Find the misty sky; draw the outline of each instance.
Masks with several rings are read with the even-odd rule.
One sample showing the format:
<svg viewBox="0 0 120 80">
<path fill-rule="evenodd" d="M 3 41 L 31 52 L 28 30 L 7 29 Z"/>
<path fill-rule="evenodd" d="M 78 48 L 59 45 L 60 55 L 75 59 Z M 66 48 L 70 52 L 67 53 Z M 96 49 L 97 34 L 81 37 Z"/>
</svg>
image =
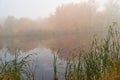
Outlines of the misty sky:
<svg viewBox="0 0 120 80">
<path fill-rule="evenodd" d="M 18 17 L 16 18 L 24 17 L 28 17 L 34 19 L 40 17 L 44 17 L 42 18 L 47 17 L 48 17 L 50 13 L 54 13 L 57 6 L 62 5 L 60 4 L 65 4 L 73 2 L 76 3 L 80 2 L 81 0 L 0 0 L 0 17 L 13 16 Z M 99 2 L 100 3 L 102 4 L 106 1 L 104 0 L 98 0 Z M 86 0 L 83 0 L 84 1 Z"/>
</svg>

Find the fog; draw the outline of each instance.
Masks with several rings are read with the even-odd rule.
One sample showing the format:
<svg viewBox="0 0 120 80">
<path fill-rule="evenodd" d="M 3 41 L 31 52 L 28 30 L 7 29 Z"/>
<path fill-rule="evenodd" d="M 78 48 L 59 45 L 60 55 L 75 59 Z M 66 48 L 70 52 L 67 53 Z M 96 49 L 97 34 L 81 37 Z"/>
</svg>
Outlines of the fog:
<svg viewBox="0 0 120 80">
<path fill-rule="evenodd" d="M 73 3 L 77 3 L 83 1 L 81 0 L 50 0 L 52 1 L 47 0 L 41 1 L 43 0 L 11 0 L 13 1 L 7 0 L 0 0 L 0 13 L 1 13 L 0 17 L 5 17 L 9 15 L 12 15 L 18 18 L 23 17 L 28 17 L 34 19 L 38 17 L 48 17 L 50 13 L 54 13 L 57 6 L 59 6 L 63 4 Z"/>
<path fill-rule="evenodd" d="M 8 17 L 3 19 L 2 17 L 0 20 L 0 32 L 6 34 L 8 33 L 19 34 L 33 31 L 37 32 L 36 31 L 40 32 L 41 30 L 45 30 L 50 31 L 50 30 L 54 31 L 58 30 L 61 31 L 65 31 L 65 32 L 70 30 L 75 31 L 86 31 L 91 30 L 93 31 L 100 30 L 112 24 L 112 22 L 116 22 L 119 23 L 119 4 L 117 0 L 110 0 L 105 3 L 105 1 L 104 0 L 101 4 L 99 1 L 100 0 L 94 0 L 90 1 L 86 1 L 74 3 L 61 4 L 62 2 L 62 0 L 56 8 L 54 12 L 55 13 L 52 13 L 52 9 L 50 14 L 48 17 L 42 18 L 32 19 L 26 16 L 25 18 L 24 16 L 19 18 L 15 17 L 17 15 L 10 15 L 8 14 Z M 1 13 L 3 11 L 4 13 L 4 7 L 2 11 L 1 9 Z M 26 10 L 26 14 L 32 14 L 27 12 Z M 2 2 L 5 3 L 4 1 L 1 1 L 1 3 L 3 6 Z M 41 8 L 43 6 L 37 6 Z M 16 2 L 12 4 L 17 4 Z M 6 12 L 6 14 L 9 13 L 10 12 Z M 21 11 L 23 8 L 20 8 Z M 40 10 L 41 12 L 44 10 Z M 47 9 L 42 8 L 45 10 Z M 35 7 L 31 6 L 32 7 L 34 8 Z M 15 13 L 14 10 L 13 12 Z M 40 15 L 42 16 L 41 13 Z M 53 2 L 55 2 L 54 0 Z M 103 4 L 104 2 L 104 6 Z M 22 5 L 20 6 L 22 7 Z M 11 10 L 12 8 L 9 10 Z M 29 7 L 28 9 L 30 9 Z M 43 14 L 45 14 L 44 12 Z M 35 1 L 34 2 L 35 4 Z M 47 2 L 46 3 L 47 5 Z M 56 4 L 57 6 L 57 3 Z"/>
<path fill-rule="evenodd" d="M 7 5 L 7 2 L 3 1 L 1 1 L 1 6 L 0 10 L 1 10 L 1 17 L 4 12 L 7 16 L 8 15 L 6 18 L 4 16 L 0 18 L 0 35 L 1 41 L 4 41 L 3 37 L 4 38 L 13 38 L 23 37 L 26 39 L 18 39 L 21 40 L 28 40 L 29 37 L 29 42 L 34 42 L 33 39 L 44 40 L 48 41 L 43 43 L 49 43 L 49 45 L 59 48 L 63 47 L 63 43 L 66 47 L 70 46 L 69 43 L 75 43 L 74 46 L 79 47 L 75 45 L 80 42 L 78 40 L 82 41 L 80 43 L 80 44 L 83 43 L 86 45 L 88 44 L 92 36 L 96 34 L 101 36 L 102 38 L 109 26 L 119 26 L 120 24 L 120 9 L 119 1 L 117 0 L 92 0 L 86 0 L 66 1 L 61 0 L 59 3 L 59 1 L 55 1 L 53 0 L 53 4 L 56 6 L 49 7 L 49 3 L 50 2 L 39 1 L 42 2 L 41 4 L 45 6 L 37 6 L 37 8 L 34 7 L 37 0 L 31 5 L 30 5 L 32 2 L 32 0 L 30 2 L 30 3 L 26 4 L 26 6 L 28 5 L 32 7 L 32 8 L 27 9 L 23 9 L 24 6 L 27 1 L 25 1 L 24 5 L 20 4 L 18 5 L 22 7 L 18 9 L 19 8 L 15 8 L 15 3 L 17 7 L 17 1 L 15 2 L 10 2 L 13 4 L 9 11 L 15 14 L 11 15 L 9 15 L 9 12 L 6 12 L 7 10 L 4 11 L 5 8 L 1 9 L 1 8 L 6 6 L 3 5 Z M 29 12 L 29 9 L 34 13 L 34 9 L 38 11 L 39 8 L 39 12 L 42 13 L 42 11 L 44 15 L 40 14 L 38 14 L 42 17 L 37 17 L 39 15 L 34 14 L 33 13 L 31 17 L 30 15 L 32 14 Z M 22 11 L 28 15 L 26 16 L 22 15 L 20 12 L 19 16 L 21 14 L 21 17 L 16 15 L 16 9 L 21 12 Z M 48 12 L 46 12 L 46 8 L 43 7 L 47 6 L 48 9 L 52 9 Z M 37 18 L 32 19 L 34 18 L 31 18 L 36 16 Z M 52 5 L 52 1 L 51 3 L 50 5 Z M 62 43 L 62 44 L 58 44 L 58 43 Z M 10 3 L 9 0 L 8 3 Z M 47 3 L 45 4 L 42 3 Z M 14 11 L 11 10 L 13 9 Z M 70 41 L 68 40 L 71 39 Z M 77 41 L 76 43 L 74 42 Z M 54 7 L 54 11 L 53 9 Z M 46 15 L 47 13 L 47 17 Z"/>
<path fill-rule="evenodd" d="M 120 73 L 120 53 L 119 55 L 120 49 L 120 37 L 119 33 L 120 29 L 120 0 L 0 0 L 0 79 L 9 80 L 13 80 L 14 77 L 17 80 L 23 79 L 26 80 L 66 80 L 104 80 L 102 79 L 110 80 L 114 79 L 116 80 L 120 80 L 119 71 Z"/>
</svg>

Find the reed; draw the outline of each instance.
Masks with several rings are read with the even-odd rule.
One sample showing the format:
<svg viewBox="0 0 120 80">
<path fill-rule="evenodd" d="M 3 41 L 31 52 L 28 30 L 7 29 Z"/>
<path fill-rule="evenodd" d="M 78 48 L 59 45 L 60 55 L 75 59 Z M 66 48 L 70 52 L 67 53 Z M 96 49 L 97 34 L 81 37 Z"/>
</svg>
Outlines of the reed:
<svg viewBox="0 0 120 80">
<path fill-rule="evenodd" d="M 85 51 L 81 52 L 83 55 L 80 54 L 79 57 L 72 56 L 72 59 L 70 59 L 68 58 L 66 62 L 66 66 L 64 69 L 64 76 L 65 80 L 120 80 L 120 36 L 119 31 L 118 31 L 111 26 L 110 27 L 108 30 L 106 37 L 103 39 L 101 39 L 101 40 L 95 37 L 93 41 L 92 42 L 90 49 L 86 53 Z M 0 62 L 0 80 L 35 80 L 35 78 L 36 64 L 33 63 L 35 67 L 35 69 L 33 70 L 30 69 L 30 65 L 29 62 L 31 55 L 28 55 L 24 57 L 20 57 L 21 51 L 18 49 L 15 50 L 14 59 L 7 61 L 6 58 L 7 54 L 5 54 L 5 59 L 4 61 L 1 57 Z M 54 72 L 53 76 L 53 80 L 58 80 L 58 75 L 57 73 L 58 67 L 57 68 L 58 64 L 57 63 L 58 59 L 57 54 L 59 53 L 59 49 L 54 55 L 53 64 L 53 72 Z"/>
<path fill-rule="evenodd" d="M 58 80 L 57 73 L 57 53 L 60 51 L 57 51 L 54 55 L 53 65 L 54 75 L 53 74 L 54 78 L 53 80 Z"/>
<path fill-rule="evenodd" d="M 27 80 L 31 80 L 29 79 L 30 77 L 29 72 L 26 68 L 28 64 L 29 60 L 28 62 L 28 58 L 30 58 L 30 55 L 28 55 L 24 57 L 20 57 L 21 51 L 18 49 L 15 50 L 14 58 L 12 60 L 8 61 L 7 60 L 7 52 L 5 55 L 5 60 L 1 59 L 0 62 L 0 80 L 24 80 L 24 78 L 27 78 Z"/>
<path fill-rule="evenodd" d="M 68 60 L 67 65 L 65 69 L 65 79 L 68 80 L 120 80 L 120 67 L 119 69 L 120 63 L 120 39 L 119 32 L 114 29 L 110 26 L 110 29 L 109 27 L 108 32 L 105 38 L 101 40 L 98 40 L 96 37 L 92 42 L 92 44 L 90 50 L 86 53 L 81 53 L 86 55 L 83 56 L 85 57 L 78 57 L 80 58 L 76 61 L 74 61 L 74 58 L 72 61 Z"/>
</svg>

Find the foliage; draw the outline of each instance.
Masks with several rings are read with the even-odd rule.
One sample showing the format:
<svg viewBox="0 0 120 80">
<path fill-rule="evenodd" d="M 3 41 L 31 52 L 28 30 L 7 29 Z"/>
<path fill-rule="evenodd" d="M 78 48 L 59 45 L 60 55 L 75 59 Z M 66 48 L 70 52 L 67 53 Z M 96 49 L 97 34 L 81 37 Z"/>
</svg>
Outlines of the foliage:
<svg viewBox="0 0 120 80">
<path fill-rule="evenodd" d="M 29 60 L 27 59 L 30 58 L 30 55 L 28 55 L 24 57 L 21 56 L 20 54 L 21 54 L 20 50 L 16 49 L 18 50 L 15 50 L 14 58 L 12 60 L 8 61 L 7 58 L 7 52 L 5 55 L 5 60 L 3 59 L 0 60 L 0 80 L 17 80 L 15 79 L 20 80 L 24 80 L 24 78 L 27 78 L 27 80 L 30 80 L 29 77 L 30 79 L 30 75 L 28 74 L 30 74 L 28 70 L 26 69 L 28 65 Z"/>
<path fill-rule="evenodd" d="M 85 54 L 84 57 L 80 58 L 79 56 L 79 60 L 75 61 L 74 62 L 74 58 L 72 61 L 69 60 L 66 67 L 65 72 L 65 79 L 68 80 L 84 80 L 82 79 L 87 80 L 119 80 L 120 78 L 120 67 L 119 69 L 120 63 L 120 41 L 119 32 L 114 29 L 110 26 L 110 29 L 109 27 L 108 33 L 106 37 L 100 41 L 96 38 L 93 40 L 90 50 L 86 53 L 82 53 Z"/>
</svg>

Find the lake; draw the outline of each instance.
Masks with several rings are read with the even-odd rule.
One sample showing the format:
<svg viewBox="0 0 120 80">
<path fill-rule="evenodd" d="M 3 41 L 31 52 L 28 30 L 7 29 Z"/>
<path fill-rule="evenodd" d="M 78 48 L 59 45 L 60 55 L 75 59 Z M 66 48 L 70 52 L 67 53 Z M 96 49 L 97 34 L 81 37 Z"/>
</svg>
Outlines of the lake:
<svg viewBox="0 0 120 80">
<path fill-rule="evenodd" d="M 83 49 L 87 49 L 88 47 L 89 42 L 90 38 L 89 39 L 85 37 L 77 35 L 68 35 L 66 36 L 54 37 L 42 39 L 38 37 L 8 37 L 0 38 L 0 57 L 4 59 L 5 52 L 6 53 L 8 54 L 7 59 L 8 61 L 13 59 L 14 53 L 15 48 L 20 48 L 22 52 L 22 56 L 25 57 L 25 56 L 31 54 L 35 54 L 33 55 L 32 56 L 32 61 L 34 61 L 31 64 L 32 67 L 34 67 L 36 66 L 32 64 L 37 64 L 35 75 L 36 79 L 37 80 L 42 80 L 44 77 L 44 80 L 52 80 L 53 78 L 53 65 L 54 53 L 56 53 L 56 51 L 60 49 L 60 51 L 57 56 L 58 56 L 58 58 L 57 67 L 59 68 L 58 72 L 59 72 L 58 78 L 62 80 L 64 79 L 63 73 L 64 73 L 66 58 L 72 56 L 73 54 L 78 55 L 80 52 L 81 48 Z M 7 52 L 8 50 L 9 52 L 9 53 Z"/>
</svg>

